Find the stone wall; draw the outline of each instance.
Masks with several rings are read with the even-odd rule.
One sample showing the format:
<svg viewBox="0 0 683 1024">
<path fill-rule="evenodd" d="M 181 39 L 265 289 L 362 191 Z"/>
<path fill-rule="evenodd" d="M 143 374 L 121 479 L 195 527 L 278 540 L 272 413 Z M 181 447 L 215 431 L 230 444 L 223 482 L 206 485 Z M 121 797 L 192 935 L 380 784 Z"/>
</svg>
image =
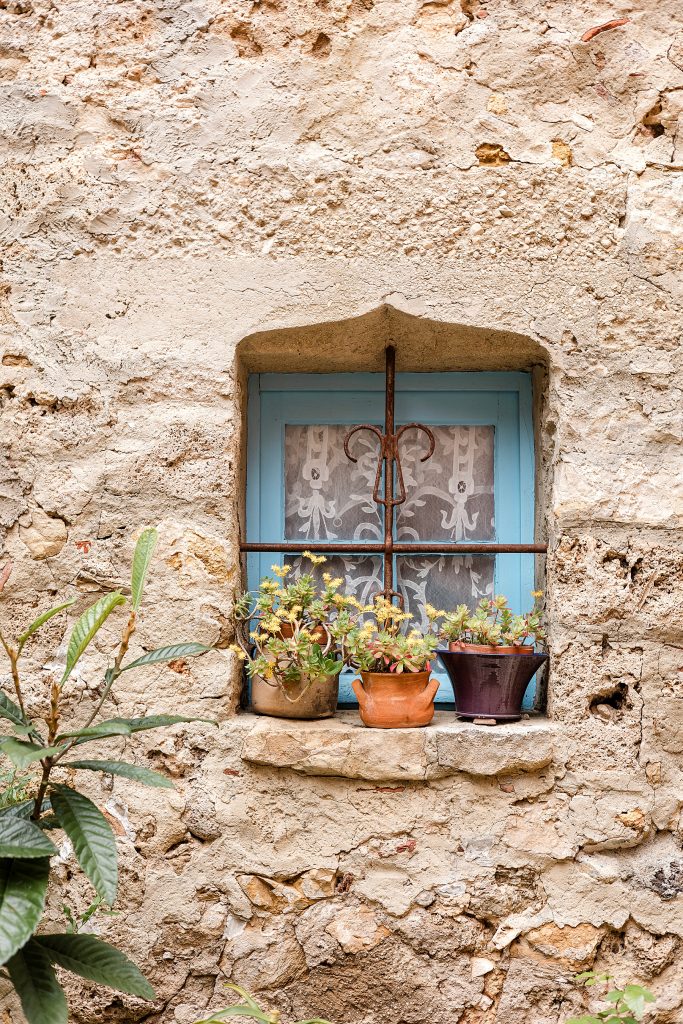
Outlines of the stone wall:
<svg viewBox="0 0 683 1024">
<path fill-rule="evenodd" d="M 676 0 L 470 0 L 422 3 L 417 0 L 70 0 L 4 0 L 0 5 L 0 76 L 3 96 L 2 433 L 5 446 L 0 520 L 15 568 L 2 615 L 18 626 L 60 594 L 79 598 L 73 613 L 124 579 L 136 529 L 159 523 L 162 540 L 137 649 L 184 637 L 217 644 L 212 655 L 120 681 L 118 713 L 172 710 L 217 718 L 218 728 L 197 723 L 120 744 L 121 751 L 173 774 L 176 792 L 143 791 L 121 779 L 93 791 L 117 828 L 123 870 L 118 918 L 95 918 L 96 929 L 128 947 L 158 989 L 156 1006 L 74 985 L 74 1021 L 188 1023 L 227 1000 L 222 981 L 233 978 L 300 1017 L 319 1012 L 339 1024 L 558 1024 L 579 1007 L 571 974 L 593 964 L 656 990 L 659 1022 L 683 1022 L 683 685 L 680 277 L 682 155 L 676 126 L 683 90 L 683 14 Z M 340 720 L 317 744 L 237 714 L 238 674 L 229 654 L 232 598 L 241 581 L 237 543 L 243 484 L 243 383 L 248 368 L 378 368 L 384 336 L 398 330 L 399 369 L 539 366 L 547 380 L 538 427 L 551 646 L 548 722 L 481 734 L 444 724 L 418 751 Z M 55 619 L 30 654 L 35 701 L 41 700 L 67 626 Z M 114 638 L 113 624 L 75 677 L 74 696 L 85 714 Z M 73 896 L 81 910 L 91 898 L 84 885 Z M 74 866 L 66 850 L 60 870 L 66 882 Z M 586 37 L 613 18 L 621 25 Z"/>
</svg>

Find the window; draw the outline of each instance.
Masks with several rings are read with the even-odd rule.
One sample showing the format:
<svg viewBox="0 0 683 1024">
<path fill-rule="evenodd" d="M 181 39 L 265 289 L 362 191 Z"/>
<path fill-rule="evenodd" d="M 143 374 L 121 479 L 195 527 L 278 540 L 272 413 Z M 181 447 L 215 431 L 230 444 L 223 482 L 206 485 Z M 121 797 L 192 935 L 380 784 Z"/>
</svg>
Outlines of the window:
<svg viewBox="0 0 683 1024">
<path fill-rule="evenodd" d="M 406 431 L 400 443 L 407 499 L 396 510 L 395 538 L 402 543 L 429 542 L 533 543 L 534 464 L 530 376 L 518 372 L 478 373 L 400 373 L 396 375 L 395 409 L 396 426 L 416 421 L 431 427 L 436 442 L 433 457 L 421 463 L 428 444 L 418 431 Z M 376 542 L 383 537 L 382 511 L 372 502 L 379 443 L 369 431 L 354 435 L 349 447 L 357 462 L 351 462 L 344 453 L 343 440 L 350 427 L 362 423 L 383 424 L 385 383 L 383 374 L 267 374 L 251 375 L 248 419 L 247 540 L 253 542 L 297 541 L 316 551 L 316 542 Z M 394 554 L 395 586 L 412 612 L 425 601 L 446 609 L 463 602 L 473 606 L 484 594 L 506 593 L 515 612 L 527 608 L 534 585 L 533 554 L 414 555 Z M 381 555 L 333 555 L 327 567 L 364 601 L 381 589 Z M 261 552 L 248 554 L 248 581 L 251 588 L 283 555 Z M 353 673 L 341 675 L 340 704 L 355 704 L 350 685 Z M 453 694 L 444 672 L 438 672 L 442 682 L 436 702 L 451 705 Z M 298 566 L 298 557 L 288 556 L 287 561 Z"/>
</svg>

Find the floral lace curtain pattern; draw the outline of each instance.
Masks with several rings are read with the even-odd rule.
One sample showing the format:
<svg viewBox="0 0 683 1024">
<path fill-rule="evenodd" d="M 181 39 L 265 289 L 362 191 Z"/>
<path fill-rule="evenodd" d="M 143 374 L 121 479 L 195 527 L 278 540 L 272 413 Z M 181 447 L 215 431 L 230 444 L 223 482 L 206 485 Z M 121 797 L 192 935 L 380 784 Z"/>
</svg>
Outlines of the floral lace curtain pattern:
<svg viewBox="0 0 683 1024">
<path fill-rule="evenodd" d="M 353 541 L 358 542 L 383 541 L 382 511 L 371 500 L 378 455 L 376 439 L 362 434 L 353 437 L 352 452 L 359 461 L 352 463 L 344 454 L 343 443 L 347 425 L 287 425 L 285 429 L 285 540 L 309 542 L 314 551 L 316 542 Z M 432 458 L 420 463 L 424 450 L 422 439 L 407 432 L 402 441 L 401 454 L 407 501 L 396 509 L 396 539 L 407 544 L 414 541 L 478 542 L 494 540 L 494 426 L 448 426 L 432 426 L 436 444 Z M 493 592 L 494 557 L 490 556 L 397 555 L 397 586 L 410 610 L 425 602 L 447 608 L 461 602 L 471 605 Z M 361 601 L 368 602 L 382 586 L 380 556 L 330 557 L 328 570 L 344 577 L 347 585 Z"/>
</svg>

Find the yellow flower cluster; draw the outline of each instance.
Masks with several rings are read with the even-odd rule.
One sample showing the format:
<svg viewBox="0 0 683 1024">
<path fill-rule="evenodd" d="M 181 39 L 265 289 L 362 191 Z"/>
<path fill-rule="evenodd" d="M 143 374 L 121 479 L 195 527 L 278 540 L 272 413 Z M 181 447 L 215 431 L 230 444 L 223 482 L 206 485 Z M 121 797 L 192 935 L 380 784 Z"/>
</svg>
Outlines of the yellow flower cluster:
<svg viewBox="0 0 683 1024">
<path fill-rule="evenodd" d="M 440 618 L 444 617 L 447 613 L 443 610 L 436 609 L 433 605 L 426 603 L 424 607 L 425 613 L 429 621 L 432 622 Z"/>
<path fill-rule="evenodd" d="M 378 623 L 383 623 L 390 622 L 395 625 L 413 618 L 410 613 L 402 611 L 402 609 L 384 597 L 378 597 L 375 603 L 367 607 L 364 611 L 374 614 Z"/>
<path fill-rule="evenodd" d="M 285 564 L 281 566 L 274 564 L 271 567 L 271 571 L 280 579 L 284 580 L 287 575 L 292 571 L 292 566 Z"/>
<path fill-rule="evenodd" d="M 314 566 L 317 566 L 323 564 L 327 561 L 326 557 L 321 555 L 316 555 L 309 551 L 303 551 L 303 557 L 310 561 Z"/>
</svg>

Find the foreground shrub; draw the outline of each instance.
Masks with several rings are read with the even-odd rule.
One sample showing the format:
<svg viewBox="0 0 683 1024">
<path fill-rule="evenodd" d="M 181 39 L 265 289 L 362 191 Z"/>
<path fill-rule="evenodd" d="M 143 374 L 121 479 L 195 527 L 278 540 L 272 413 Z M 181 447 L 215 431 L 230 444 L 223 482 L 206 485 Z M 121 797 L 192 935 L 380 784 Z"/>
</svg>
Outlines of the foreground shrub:
<svg viewBox="0 0 683 1024">
<path fill-rule="evenodd" d="M 149 1000 L 154 998 L 153 989 L 134 964 L 116 948 L 90 934 L 78 934 L 78 929 L 100 905 L 111 906 L 116 898 L 118 871 L 115 838 L 105 816 L 87 796 L 63 781 L 63 772 L 95 772 L 117 775 L 149 786 L 173 788 L 166 776 L 126 761 L 83 758 L 80 750 L 87 744 L 198 719 L 164 714 L 130 718 L 101 718 L 102 709 L 118 677 L 125 672 L 206 652 L 209 648 L 199 643 L 182 643 L 153 650 L 134 660 L 125 662 L 130 641 L 136 629 L 145 580 L 157 540 L 156 530 L 144 529 L 137 543 L 132 566 L 130 599 L 118 591 L 106 594 L 84 612 L 72 629 L 62 676 L 49 682 L 49 708 L 43 719 L 28 712 L 19 667 L 25 646 L 43 625 L 74 603 L 69 600 L 40 614 L 12 643 L 0 633 L 0 642 L 9 661 L 14 700 L 0 689 L 0 717 L 13 731 L 0 739 L 0 750 L 13 767 L 4 773 L 5 789 L 0 796 L 0 960 L 19 997 L 29 1024 L 68 1024 L 67 1002 L 54 970 L 55 964 L 88 980 Z M 50 858 L 59 852 L 48 833 L 59 829 L 70 839 L 77 861 L 96 892 L 95 903 L 77 918 L 66 907 L 69 929 L 64 933 L 37 933 L 43 916 L 50 873 Z M 109 616 L 127 604 L 128 612 L 113 664 L 106 670 L 94 708 L 81 724 L 64 719 L 64 699 L 75 667 Z M 0 573 L 0 590 L 5 586 L 12 570 L 9 563 Z"/>
</svg>

